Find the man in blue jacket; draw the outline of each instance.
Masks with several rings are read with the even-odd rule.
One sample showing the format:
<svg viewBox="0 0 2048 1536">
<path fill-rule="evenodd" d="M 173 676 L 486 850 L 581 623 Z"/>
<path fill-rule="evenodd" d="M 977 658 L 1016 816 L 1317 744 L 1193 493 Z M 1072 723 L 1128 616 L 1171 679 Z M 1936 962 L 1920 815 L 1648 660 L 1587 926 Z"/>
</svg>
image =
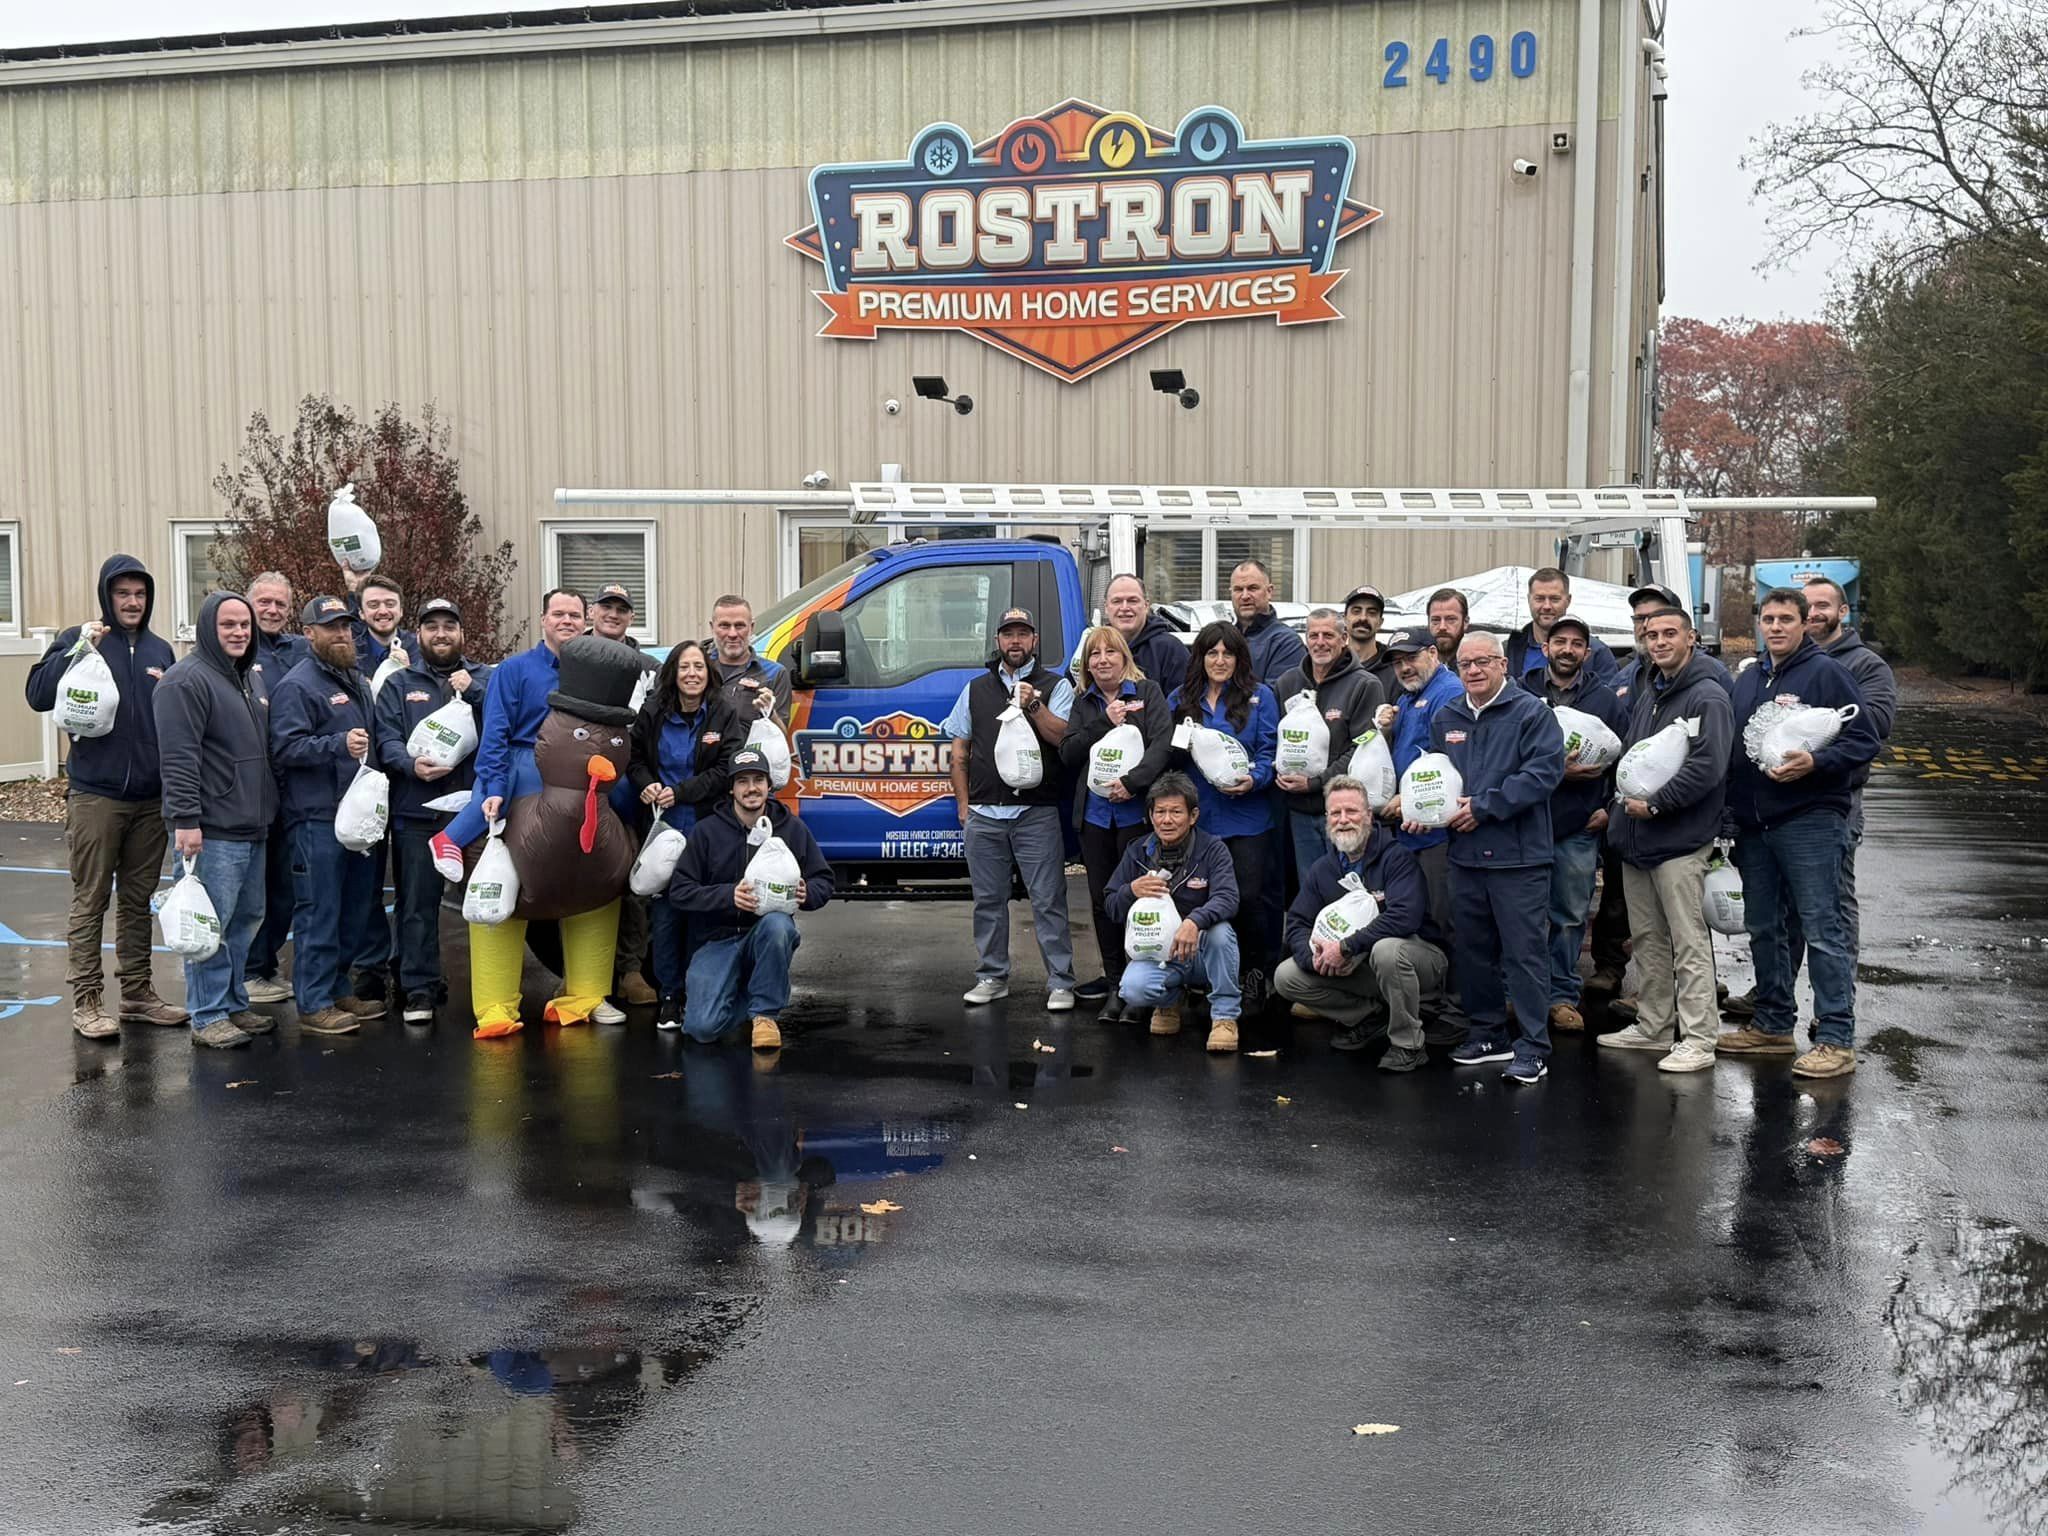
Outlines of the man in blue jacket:
<svg viewBox="0 0 2048 1536">
<path fill-rule="evenodd" d="M 271 702 L 270 737 L 293 854 L 295 959 L 294 997 L 302 1029 L 321 1034 L 345 1034 L 386 1013 L 382 1000 L 352 996 L 345 988 L 349 963 L 364 950 L 366 925 L 378 911 L 381 870 L 373 857 L 349 851 L 336 840 L 335 822 L 338 805 L 371 750 L 371 716 L 367 682 L 356 666 L 351 616 L 341 599 L 323 595 L 307 603 L 300 620 L 314 652 L 276 685 Z"/>
<path fill-rule="evenodd" d="M 1562 780 L 1550 799 L 1555 858 L 1551 870 L 1549 923 L 1551 992 L 1547 1027 L 1567 1032 L 1583 1032 L 1579 956 L 1599 865 L 1612 782 L 1612 766 L 1584 767 L 1568 754 Z M 1596 717 L 1620 738 L 1627 732 L 1627 714 L 1612 691 L 1589 675 L 1588 659 L 1594 640 L 1586 623 L 1567 613 L 1552 622 L 1546 643 L 1547 669 L 1531 686 L 1551 709 L 1570 708 Z"/>
<path fill-rule="evenodd" d="M 421 722 L 458 698 L 480 712 L 486 699 L 486 670 L 464 658 L 461 612 L 453 601 L 441 597 L 424 603 L 418 615 L 418 656 L 411 667 L 389 679 L 373 703 L 373 747 L 375 762 L 389 777 L 393 848 L 398 869 L 396 892 L 400 987 L 404 994 L 403 1017 L 406 1023 L 429 1023 L 447 994 L 440 961 L 439 914 L 443 886 L 433 868 L 430 839 L 448 823 L 449 813 L 429 809 L 426 802 L 474 786 L 474 752 L 450 767 L 410 753 L 409 742 Z"/>
<path fill-rule="evenodd" d="M 1188 644 L 1162 616 L 1153 611 L 1140 578 L 1127 572 L 1112 576 L 1105 589 L 1103 612 L 1104 621 L 1123 635 L 1140 670 L 1167 695 L 1186 685 L 1192 653 Z"/>
<path fill-rule="evenodd" d="M 1363 1049 L 1376 1032 L 1366 1021 L 1384 1019 L 1390 1045 L 1379 1065 L 1386 1072 L 1408 1072 L 1427 1063 L 1421 1008 L 1444 989 L 1450 969 L 1441 934 L 1430 917 L 1427 885 L 1412 857 L 1390 833 L 1375 831 L 1363 783 L 1341 775 L 1325 785 L 1327 835 L 1334 850 L 1304 872 L 1301 889 L 1287 915 L 1285 937 L 1290 956 L 1278 969 L 1275 985 L 1282 994 L 1342 1026 L 1330 1043 L 1338 1050 Z M 1349 877 L 1379 905 L 1376 919 L 1335 941 L 1316 937 L 1314 930 L 1321 911 L 1345 895 Z"/>
<path fill-rule="evenodd" d="M 1508 636 L 1505 649 L 1509 679 L 1538 694 L 1543 691 L 1543 677 L 1548 665 L 1548 637 L 1553 626 L 1566 614 L 1570 603 L 1570 580 L 1567 574 L 1553 566 L 1535 570 L 1527 584 L 1527 601 L 1532 620 Z M 1611 649 L 1587 632 L 1589 654 L 1585 669 L 1592 682 L 1611 686 L 1619 667 Z"/>
<path fill-rule="evenodd" d="M 1504 1080 L 1530 1086 L 1547 1075 L 1550 975 L 1547 919 L 1552 845 L 1549 802 L 1565 770 L 1562 737 L 1552 714 L 1532 693 L 1510 683 L 1500 642 L 1490 633 L 1468 633 L 1459 645 L 1458 666 L 1465 695 L 1439 709 L 1432 722 L 1432 744 L 1457 768 L 1464 790 L 1448 823 L 1454 924 L 1453 957 L 1471 1036 L 1451 1058 L 1461 1066 L 1505 1061 Z M 1514 1004 L 1516 1037 L 1510 1045 L 1505 1005 Z"/>
<path fill-rule="evenodd" d="M 1402 695 L 1376 712 L 1376 722 L 1387 735 L 1396 775 L 1404 774 L 1417 758 L 1431 750 L 1432 723 L 1438 710 L 1463 695 L 1456 670 L 1443 662 L 1431 630 L 1418 625 L 1386 637 L 1381 643 L 1392 655 Z M 1448 865 L 1448 832 L 1443 829 L 1402 827 L 1398 794 L 1380 813 L 1396 830 L 1397 842 L 1413 857 L 1429 888 L 1431 916 L 1439 931 L 1448 936 L 1452 928 Z"/>
<path fill-rule="evenodd" d="M 1649 676 L 1637 689 L 1623 741 L 1625 750 L 1677 724 L 1686 727 L 1684 760 L 1674 776 L 1650 796 L 1620 798 L 1608 839 L 1619 857 L 1640 984 L 1636 1022 L 1598 1037 L 1600 1046 L 1659 1051 L 1659 1069 L 1670 1072 L 1704 1071 L 1715 1064 L 1720 1028 L 1712 938 L 1705 916 L 1702 879 L 1722 823 L 1733 728 L 1730 700 L 1713 659 L 1697 650 L 1691 622 L 1673 605 L 1648 614 L 1638 625 Z"/>
<path fill-rule="evenodd" d="M 246 970 L 246 990 L 250 1002 L 269 1004 L 290 1001 L 293 989 L 278 977 L 280 951 L 288 937 L 294 901 L 290 870 L 290 840 L 280 814 L 265 841 L 266 876 L 264 917 L 250 948 Z M 295 665 L 312 653 L 304 637 L 288 629 L 293 613 L 293 591 L 288 578 L 278 571 L 265 571 L 251 581 L 247 594 L 256 618 L 256 653 L 252 671 L 259 674 L 266 690 L 274 688 Z"/>
<path fill-rule="evenodd" d="M 376 572 L 359 575 L 344 571 L 344 580 L 350 594 L 347 600 L 352 612 L 351 636 L 356 650 L 356 667 L 370 679 L 388 658 L 394 645 L 402 651 L 408 663 L 418 657 L 417 634 L 402 628 L 403 593 L 394 581 Z"/>
<path fill-rule="evenodd" d="M 1804 630 L 1809 604 L 1803 591 L 1780 587 L 1766 594 L 1757 611 L 1765 655 L 1737 680 L 1734 705 L 1735 750 L 1728 794 L 1738 833 L 1735 857 L 1743 882 L 1745 914 L 1757 976 L 1756 1010 L 1753 1025 L 1721 1037 L 1720 1051 L 1753 1055 L 1792 1055 L 1796 984 L 1781 904 L 1796 911 L 1807 948 L 1807 966 L 1815 1001 L 1814 1045 L 1792 1063 L 1795 1076 L 1842 1076 L 1854 1071 L 1854 962 L 1841 903 L 1841 873 L 1854 789 L 1879 748 L 1878 732 L 1849 671 L 1821 650 Z M 1794 750 L 1769 773 L 1758 767 L 1750 752 L 1779 711 L 1799 706 L 1839 709 L 1854 704 L 1858 711 L 1831 742 L 1814 752 Z"/>
<path fill-rule="evenodd" d="M 214 1048 L 240 1047 L 275 1025 L 249 1008 L 245 969 L 249 950 L 263 919 L 265 900 L 265 843 L 277 813 L 278 793 L 268 750 L 268 701 L 264 679 L 255 669 L 255 614 L 249 602 L 239 595 L 216 591 L 205 599 L 196 618 L 194 651 L 167 672 L 152 700 L 161 746 L 164 818 L 171 824 L 179 856 L 204 887 L 219 924 L 219 945 L 214 955 L 183 964 L 194 1044 Z"/>
<path fill-rule="evenodd" d="M 95 647 L 112 674 L 120 698 L 112 731 L 97 737 L 73 737 L 67 761 L 66 842 L 73 888 L 68 927 L 68 980 L 73 996 L 73 1027 L 87 1039 L 114 1036 L 122 1019 L 168 1026 L 186 1023 L 190 1015 L 157 997 L 151 975 L 151 900 L 159 882 L 167 840 L 162 814 L 158 740 L 153 705 L 154 687 L 176 660 L 171 646 L 150 630 L 155 582 L 139 560 L 119 553 L 104 561 L 96 583 L 100 618 L 64 629 L 28 675 L 25 698 L 32 709 L 45 714 L 57 708 L 62 680 L 80 646 Z M 102 936 L 109 898 L 117 889 L 116 960 L 121 999 L 118 1011 L 105 1008 Z"/>
<path fill-rule="evenodd" d="M 1182 1021 L 1180 998 L 1197 971 L 1207 980 L 1212 1023 L 1236 1024 L 1242 1008 L 1237 937 L 1232 922 L 1241 898 L 1230 853 L 1222 840 L 1198 828 L 1199 792 L 1187 775 L 1171 770 L 1158 776 L 1147 794 L 1147 813 L 1153 832 L 1127 847 L 1104 893 L 1105 911 L 1114 923 L 1124 926 L 1138 900 L 1167 897 L 1181 916 L 1164 960 L 1129 960 L 1123 974 L 1119 995 L 1132 1010 L 1150 1010 L 1150 1033 L 1161 1036 L 1179 1033 Z"/>
<path fill-rule="evenodd" d="M 1233 569 L 1230 580 L 1231 600 L 1236 621 L 1252 654 L 1254 675 L 1259 683 L 1274 687 L 1285 674 L 1308 663 L 1308 653 L 1304 639 L 1278 617 L 1273 607 L 1274 587 L 1268 567 L 1256 559 L 1246 559 Z"/>
<path fill-rule="evenodd" d="M 828 903 L 834 891 L 832 868 L 803 822 L 770 796 L 768 761 L 757 749 L 743 749 L 730 758 L 731 796 L 710 815 L 698 818 L 671 881 L 667 900 L 686 917 L 689 956 L 683 1029 L 693 1039 L 709 1042 L 751 1020 L 752 1048 L 771 1051 L 783 1045 L 777 1016 L 789 1007 L 791 961 L 801 939 L 791 914 L 760 911 L 760 894 L 744 875 L 756 852 L 749 836 L 763 816 L 800 866 L 801 911 L 816 911 Z"/>
</svg>

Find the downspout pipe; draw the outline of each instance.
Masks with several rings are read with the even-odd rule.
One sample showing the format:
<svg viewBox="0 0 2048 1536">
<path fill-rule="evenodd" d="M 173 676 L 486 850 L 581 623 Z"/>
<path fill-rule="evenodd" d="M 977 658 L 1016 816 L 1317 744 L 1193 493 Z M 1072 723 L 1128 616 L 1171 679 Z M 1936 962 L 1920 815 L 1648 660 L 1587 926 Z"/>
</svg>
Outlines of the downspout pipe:
<svg viewBox="0 0 2048 1536">
<path fill-rule="evenodd" d="M 1590 416 L 1597 180 L 1597 129 L 1600 83 L 1602 0 L 1579 0 L 1576 81 L 1576 112 L 1573 147 L 1574 163 L 1566 453 L 1564 483 L 1569 488 L 1589 485 Z"/>
</svg>

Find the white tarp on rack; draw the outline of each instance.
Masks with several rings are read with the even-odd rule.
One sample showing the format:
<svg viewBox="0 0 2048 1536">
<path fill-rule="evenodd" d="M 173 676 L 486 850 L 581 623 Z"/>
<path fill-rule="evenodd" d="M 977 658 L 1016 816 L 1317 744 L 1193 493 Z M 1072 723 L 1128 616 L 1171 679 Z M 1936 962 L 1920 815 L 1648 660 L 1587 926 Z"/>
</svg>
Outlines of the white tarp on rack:
<svg viewBox="0 0 2048 1536">
<path fill-rule="evenodd" d="M 1510 564 L 1390 597 L 1384 619 L 1385 629 L 1427 624 L 1426 605 L 1431 593 L 1446 586 L 1460 591 L 1468 601 L 1470 626 L 1506 634 L 1528 622 L 1527 583 L 1535 568 Z M 1575 575 L 1572 579 L 1570 611 L 1589 625 L 1595 635 L 1617 653 L 1634 650 L 1632 618 L 1627 600 L 1632 587 Z"/>
</svg>

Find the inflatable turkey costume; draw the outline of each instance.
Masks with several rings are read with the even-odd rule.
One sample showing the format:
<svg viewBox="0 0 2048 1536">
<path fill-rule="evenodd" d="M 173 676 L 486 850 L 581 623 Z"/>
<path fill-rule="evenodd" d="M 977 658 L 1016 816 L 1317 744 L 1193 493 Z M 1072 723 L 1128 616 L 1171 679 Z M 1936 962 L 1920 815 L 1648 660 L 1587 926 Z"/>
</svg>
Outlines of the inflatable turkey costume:
<svg viewBox="0 0 2048 1536">
<path fill-rule="evenodd" d="M 470 924 L 472 997 L 476 1038 L 496 1038 L 520 1031 L 520 982 L 529 920 L 560 920 L 565 986 L 544 1008 L 547 1022 L 569 1025 L 586 1022 L 611 988 L 621 899 L 638 847 L 608 798 L 627 767 L 633 711 L 627 706 L 643 670 L 637 651 L 613 641 L 586 635 L 561 647 L 558 686 L 548 697 L 550 711 L 535 739 L 534 766 L 542 787 L 508 802 L 504 841 L 519 877 L 519 898 L 512 918 L 497 925 Z M 479 842 L 467 854 L 472 870 L 482 847 Z"/>
</svg>

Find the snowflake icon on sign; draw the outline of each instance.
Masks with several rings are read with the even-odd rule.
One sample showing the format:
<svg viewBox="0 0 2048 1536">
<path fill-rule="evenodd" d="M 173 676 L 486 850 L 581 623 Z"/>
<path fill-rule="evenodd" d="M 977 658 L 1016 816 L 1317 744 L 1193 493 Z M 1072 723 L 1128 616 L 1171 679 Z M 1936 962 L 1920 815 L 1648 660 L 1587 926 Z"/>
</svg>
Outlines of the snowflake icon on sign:
<svg viewBox="0 0 2048 1536">
<path fill-rule="evenodd" d="M 947 140 L 937 139 L 927 146 L 923 157 L 925 167 L 931 174 L 943 176 L 951 172 L 957 164 L 957 153 L 953 145 Z"/>
</svg>

